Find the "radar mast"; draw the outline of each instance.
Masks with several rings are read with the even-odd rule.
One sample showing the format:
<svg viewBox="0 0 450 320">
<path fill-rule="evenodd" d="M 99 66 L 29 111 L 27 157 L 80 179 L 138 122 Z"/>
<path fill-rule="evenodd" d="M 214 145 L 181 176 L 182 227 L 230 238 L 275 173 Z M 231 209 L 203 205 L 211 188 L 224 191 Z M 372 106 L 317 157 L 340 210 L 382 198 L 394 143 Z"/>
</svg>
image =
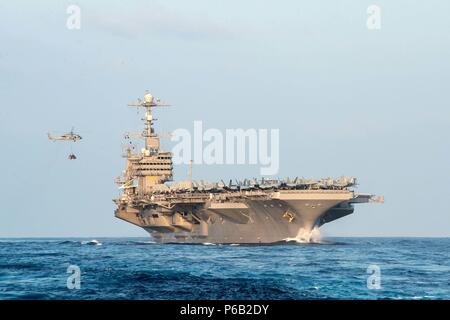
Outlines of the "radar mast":
<svg viewBox="0 0 450 320">
<path fill-rule="evenodd" d="M 145 149 L 141 151 L 147 155 L 153 155 L 158 153 L 160 145 L 160 137 L 156 134 L 152 124 L 158 119 L 154 119 L 152 115 L 152 108 L 161 107 L 166 107 L 171 106 L 160 101 L 160 99 L 155 99 L 151 93 L 147 90 L 144 95 L 143 100 L 139 99 L 135 102 L 128 104 L 128 106 L 135 107 L 141 107 L 146 109 L 145 116 L 142 120 L 144 121 L 144 130 L 141 135 L 144 139 L 145 143 Z"/>
<path fill-rule="evenodd" d="M 156 134 L 153 125 L 155 120 L 152 116 L 152 108 L 170 106 L 161 102 L 160 99 L 156 99 L 146 90 L 143 100 L 139 99 L 135 102 L 128 104 L 128 106 L 145 108 L 145 116 L 142 120 L 144 121 L 144 130 L 136 136 L 140 138 L 144 138 L 145 143 L 139 154 L 133 154 L 129 148 L 127 154 L 127 166 L 124 174 L 125 180 L 122 184 L 122 187 L 127 186 L 134 186 L 128 192 L 129 195 L 134 194 L 138 194 L 142 196 L 151 194 L 155 185 L 163 184 L 168 181 L 172 181 L 173 175 L 172 155 L 171 152 L 160 150 L 160 136 Z M 127 134 L 126 137 L 128 137 L 134 134 Z M 135 186 L 135 180 L 138 184 Z"/>
</svg>

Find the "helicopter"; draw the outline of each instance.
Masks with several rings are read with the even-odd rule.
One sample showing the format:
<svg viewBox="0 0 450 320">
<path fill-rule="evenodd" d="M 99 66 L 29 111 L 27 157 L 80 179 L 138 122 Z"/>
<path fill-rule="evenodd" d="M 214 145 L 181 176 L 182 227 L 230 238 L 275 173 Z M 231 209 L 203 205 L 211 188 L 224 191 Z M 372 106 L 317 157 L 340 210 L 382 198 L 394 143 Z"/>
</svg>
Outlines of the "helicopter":
<svg viewBox="0 0 450 320">
<path fill-rule="evenodd" d="M 54 141 L 60 141 L 75 142 L 82 139 L 82 137 L 78 134 L 74 133 L 74 128 L 72 127 L 71 131 L 68 133 L 67 133 L 60 135 L 52 136 L 49 132 L 48 135 L 49 140 Z M 68 157 L 69 160 L 75 160 L 77 159 L 76 155 L 71 152 Z"/>
<path fill-rule="evenodd" d="M 56 141 L 71 141 L 75 142 L 82 139 L 82 137 L 78 134 L 74 133 L 74 128 L 72 128 L 72 130 L 68 133 L 64 133 L 66 134 L 52 136 L 49 132 L 48 135 L 49 140 Z"/>
</svg>

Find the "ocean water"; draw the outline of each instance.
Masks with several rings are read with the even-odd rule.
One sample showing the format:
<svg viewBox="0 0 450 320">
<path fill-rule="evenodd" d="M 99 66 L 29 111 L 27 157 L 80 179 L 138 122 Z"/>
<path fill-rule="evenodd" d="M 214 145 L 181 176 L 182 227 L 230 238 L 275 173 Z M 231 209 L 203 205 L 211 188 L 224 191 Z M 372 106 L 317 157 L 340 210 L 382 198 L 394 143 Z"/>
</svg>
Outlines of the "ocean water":
<svg viewBox="0 0 450 320">
<path fill-rule="evenodd" d="M 450 238 L 337 238 L 324 240 L 319 244 L 300 244 L 294 243 L 265 246 L 225 245 L 161 245 L 153 243 L 147 238 L 98 239 L 102 245 L 90 245 L 87 239 L 0 239 L 0 299 L 220 299 L 435 299 L 450 299 Z M 80 267 L 80 289 L 67 289 L 68 268 L 71 264 Z M 371 284 L 380 284 L 381 288 L 368 287 L 368 276 Z"/>
</svg>

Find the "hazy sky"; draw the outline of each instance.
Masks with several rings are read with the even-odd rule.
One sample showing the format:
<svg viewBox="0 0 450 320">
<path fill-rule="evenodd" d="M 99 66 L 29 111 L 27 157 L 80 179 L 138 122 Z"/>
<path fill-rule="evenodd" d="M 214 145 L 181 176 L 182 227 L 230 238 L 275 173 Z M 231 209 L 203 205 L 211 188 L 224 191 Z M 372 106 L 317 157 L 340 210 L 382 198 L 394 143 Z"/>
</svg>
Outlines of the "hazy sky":
<svg viewBox="0 0 450 320">
<path fill-rule="evenodd" d="M 139 115 L 125 104 L 143 95 L 145 88 L 174 106 L 158 112 L 158 130 L 168 131 L 178 128 L 192 129 L 194 120 L 202 120 L 206 128 L 279 128 L 281 137 L 281 168 L 279 176 L 336 177 L 344 174 L 359 177 L 359 191 L 384 195 L 387 203 L 380 205 L 359 205 L 354 214 L 323 227 L 323 234 L 345 236 L 450 236 L 449 184 L 450 126 L 450 1 L 363 1 L 359 0 L 329 1 L 194 0 L 190 1 L 106 1 L 4 1 L 0 3 L 0 128 L 2 181 L 1 185 L 0 236 L 145 236 L 147 232 L 113 217 L 113 198 L 119 194 L 113 179 L 123 170 L 124 160 L 121 156 L 122 132 L 140 129 Z M 259 174 L 258 166 L 194 166 L 194 178 L 210 180 L 251 177 Z M 48 142 L 46 132 L 67 132 L 72 126 L 85 138 L 73 146 L 79 160 L 67 161 L 70 144 Z M 372 3 L 382 7 L 381 30 L 371 31 L 366 28 L 367 8 Z M 67 6 L 75 3 L 81 7 L 81 30 L 66 29 Z M 176 179 L 186 179 L 187 167 L 176 168 Z M 170 141 L 164 141 L 166 148 L 170 149 Z"/>
</svg>

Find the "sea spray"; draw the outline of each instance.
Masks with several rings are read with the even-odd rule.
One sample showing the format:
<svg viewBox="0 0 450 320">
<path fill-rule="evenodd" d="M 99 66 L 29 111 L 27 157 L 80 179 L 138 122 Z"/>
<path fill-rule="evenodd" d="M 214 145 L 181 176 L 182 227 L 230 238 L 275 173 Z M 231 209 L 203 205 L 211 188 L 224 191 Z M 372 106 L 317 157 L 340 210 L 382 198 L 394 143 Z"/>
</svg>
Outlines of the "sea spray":
<svg viewBox="0 0 450 320">
<path fill-rule="evenodd" d="M 82 241 L 81 244 L 84 245 L 100 246 L 103 244 L 99 241 L 95 239 L 88 241 Z"/>
<path fill-rule="evenodd" d="M 308 230 L 304 228 L 300 228 L 298 231 L 297 235 L 295 237 L 283 239 L 287 242 L 308 243 L 320 243 L 321 241 L 321 236 L 320 231 L 318 227 L 314 227 L 312 230 Z"/>
</svg>

